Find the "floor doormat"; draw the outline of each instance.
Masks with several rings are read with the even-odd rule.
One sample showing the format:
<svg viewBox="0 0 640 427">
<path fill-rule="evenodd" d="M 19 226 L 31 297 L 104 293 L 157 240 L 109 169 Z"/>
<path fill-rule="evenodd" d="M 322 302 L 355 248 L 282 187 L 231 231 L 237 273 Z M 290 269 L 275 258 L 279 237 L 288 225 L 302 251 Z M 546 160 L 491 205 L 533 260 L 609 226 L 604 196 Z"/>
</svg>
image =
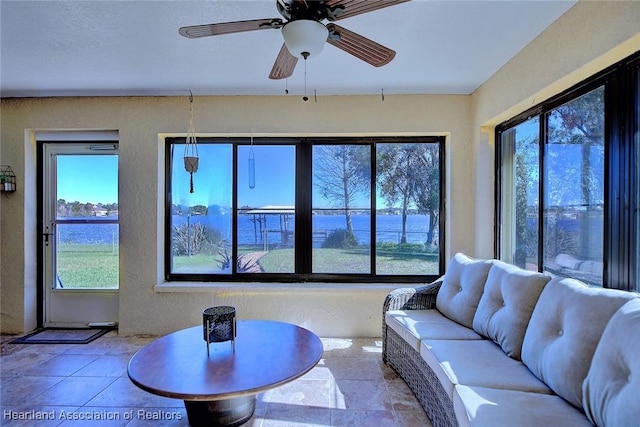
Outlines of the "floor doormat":
<svg viewBox="0 0 640 427">
<path fill-rule="evenodd" d="M 75 329 L 59 329 L 53 328 L 41 329 L 10 342 L 12 344 L 87 344 L 104 335 L 114 329 L 112 326 L 107 328 Z"/>
</svg>

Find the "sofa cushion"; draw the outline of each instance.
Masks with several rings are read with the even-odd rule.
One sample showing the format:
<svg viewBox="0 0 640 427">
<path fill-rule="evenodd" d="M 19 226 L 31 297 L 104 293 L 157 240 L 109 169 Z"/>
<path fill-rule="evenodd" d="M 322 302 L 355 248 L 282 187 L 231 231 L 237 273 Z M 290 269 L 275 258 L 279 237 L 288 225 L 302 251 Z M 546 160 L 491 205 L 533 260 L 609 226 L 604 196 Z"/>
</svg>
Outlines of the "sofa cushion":
<svg viewBox="0 0 640 427">
<path fill-rule="evenodd" d="M 476 332 L 489 338 L 501 346 L 505 353 L 509 356 L 520 360 L 522 344 L 527 326 L 536 303 L 544 287 L 551 278 L 541 273 L 523 270 L 513 265 L 500 261 L 495 261 L 489 272 L 482 296 L 473 320 L 473 327 Z"/>
<path fill-rule="evenodd" d="M 583 407 L 589 419 L 595 424 L 601 426 L 626 426 L 637 425 L 640 420 L 640 298 L 635 298 L 617 311 L 608 323 L 597 346 L 590 369 L 583 384 Z"/>
<path fill-rule="evenodd" d="M 588 372 L 597 344 L 608 321 L 621 306 L 634 297 L 632 293 L 600 288 L 590 288 L 578 280 L 554 278 L 545 286 L 535 307 L 525 335 L 522 350 L 522 360 L 533 373 L 559 395 L 574 405 L 580 407 L 582 403 L 582 384 Z"/>
<path fill-rule="evenodd" d="M 387 325 L 397 333 L 409 344 L 419 352 L 420 346 L 420 341 L 424 339 L 463 339 L 479 340 L 483 338 L 472 330 L 461 325 L 449 319 L 436 310 L 392 310 L 385 313 L 385 321 Z"/>
<path fill-rule="evenodd" d="M 482 427 L 511 426 L 528 427 L 551 426 L 573 427 L 592 426 L 583 413 L 556 395 L 526 392 L 515 390 L 497 389 L 472 386 L 456 386 L 453 401 L 454 411 L 460 427 Z"/>
<path fill-rule="evenodd" d="M 551 393 L 550 389 L 530 372 L 522 362 L 507 357 L 499 346 L 488 340 L 424 340 L 420 349 L 421 356 L 434 372 L 451 399 L 455 385 L 465 385 L 512 389 L 541 393 Z"/>
<path fill-rule="evenodd" d="M 476 260 L 458 252 L 450 261 L 441 287 L 436 298 L 436 308 L 447 317 L 467 327 L 472 328 L 473 320 L 490 269 L 493 261 L 489 260 Z"/>
</svg>

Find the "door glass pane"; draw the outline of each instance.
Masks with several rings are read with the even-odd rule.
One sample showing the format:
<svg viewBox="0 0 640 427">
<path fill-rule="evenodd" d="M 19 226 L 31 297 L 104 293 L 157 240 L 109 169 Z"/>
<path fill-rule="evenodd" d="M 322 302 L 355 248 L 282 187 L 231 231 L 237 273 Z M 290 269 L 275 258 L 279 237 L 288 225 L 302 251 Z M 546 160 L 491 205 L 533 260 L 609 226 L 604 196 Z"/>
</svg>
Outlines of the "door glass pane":
<svg viewBox="0 0 640 427">
<path fill-rule="evenodd" d="M 544 177 L 545 181 L 544 230 L 544 269 L 557 275 L 577 278 L 593 285 L 602 286 L 603 280 L 604 179 L 604 88 L 599 88 L 553 110 L 547 115 L 548 139 L 545 149 Z"/>
<path fill-rule="evenodd" d="M 501 206 L 502 210 L 501 233 L 502 238 L 501 253 L 501 258 L 522 268 L 537 271 L 539 262 L 538 251 L 539 167 L 539 117 L 537 116 L 503 132 L 501 136 L 502 160 L 502 194 Z"/>
<path fill-rule="evenodd" d="M 437 275 L 439 271 L 439 250 L 440 180 L 439 145 L 434 143 L 385 143 L 376 145 L 376 179 L 377 183 L 376 206 L 376 275 Z"/>
<path fill-rule="evenodd" d="M 198 148 L 199 164 L 197 172 L 193 173 L 193 192 L 191 192 L 191 174 L 186 172 L 183 158 L 184 144 L 172 144 L 171 183 L 171 272 L 190 274 L 231 274 L 231 247 L 233 241 L 232 224 L 232 146 L 228 144 L 200 144 Z"/>
<path fill-rule="evenodd" d="M 371 198 L 370 170 L 371 158 L 371 149 L 369 145 L 315 145 L 312 153 L 313 159 L 312 232 L 313 236 L 312 273 L 371 274 L 370 248 L 371 236 L 370 216 Z"/>
<path fill-rule="evenodd" d="M 295 273 L 295 185 L 296 179 L 295 168 L 296 152 L 294 146 L 261 145 L 259 146 L 239 146 L 237 175 L 238 189 L 238 250 L 237 273 Z"/>
<path fill-rule="evenodd" d="M 56 190 L 57 198 L 55 219 L 81 219 L 94 221 L 99 220 L 118 220 L 118 155 L 57 155 L 57 183 Z"/>
<path fill-rule="evenodd" d="M 68 289 L 91 289 L 96 288 L 117 289 L 119 281 L 118 277 L 119 255 L 118 224 L 80 223 L 66 223 L 57 225 L 56 265 L 57 277 L 54 287 Z"/>
<path fill-rule="evenodd" d="M 57 196 L 55 218 L 55 277 L 53 287 L 60 289 L 117 289 L 119 281 L 118 267 L 119 243 L 118 208 L 118 155 L 58 155 L 56 166 L 56 192 Z"/>
</svg>

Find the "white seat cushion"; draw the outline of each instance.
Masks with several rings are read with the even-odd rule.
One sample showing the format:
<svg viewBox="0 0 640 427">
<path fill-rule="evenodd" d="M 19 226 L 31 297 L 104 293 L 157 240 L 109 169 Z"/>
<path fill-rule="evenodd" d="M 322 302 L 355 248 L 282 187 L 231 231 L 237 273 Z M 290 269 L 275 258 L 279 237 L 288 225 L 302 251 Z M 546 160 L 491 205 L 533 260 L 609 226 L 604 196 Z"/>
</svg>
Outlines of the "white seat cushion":
<svg viewBox="0 0 640 427">
<path fill-rule="evenodd" d="M 544 426 L 581 427 L 586 426 L 593 427 L 584 414 L 557 395 L 553 395 L 501 389 L 495 389 L 482 387 L 456 386 L 453 401 L 454 411 L 460 427 L 490 427 L 503 426 L 536 427 Z"/>
<path fill-rule="evenodd" d="M 432 369 L 451 398 L 456 385 L 482 386 L 487 387 L 510 389 L 541 393 L 551 393 L 550 389 L 530 372 L 524 364 L 507 356 L 497 344 L 487 340 L 424 340 L 421 345 L 420 352 L 422 357 Z"/>
<path fill-rule="evenodd" d="M 458 252 L 451 260 L 447 268 L 443 281 L 436 298 L 436 308 L 447 317 L 469 328 L 473 328 L 473 321 L 493 260 L 476 260 Z"/>
<path fill-rule="evenodd" d="M 473 322 L 473 327 L 476 332 L 489 338 L 501 346 L 507 355 L 516 359 L 520 360 L 523 340 L 531 315 L 541 293 L 550 278 L 542 273 L 527 271 L 501 261 L 496 260 L 490 270 Z"/>
<path fill-rule="evenodd" d="M 394 310 L 386 312 L 385 317 L 386 324 L 398 334 L 418 352 L 420 348 L 420 342 L 424 339 L 449 339 L 454 340 L 463 339 L 479 340 L 483 338 L 472 330 L 459 324 L 444 316 L 438 311 L 434 309 L 428 310 Z"/>
<path fill-rule="evenodd" d="M 583 406 L 588 417 L 593 423 L 602 426 L 637 426 L 640 422 L 640 298 L 635 298 L 620 308 L 609 321 L 603 333 L 594 355 L 591 366 L 583 385 Z"/>
</svg>

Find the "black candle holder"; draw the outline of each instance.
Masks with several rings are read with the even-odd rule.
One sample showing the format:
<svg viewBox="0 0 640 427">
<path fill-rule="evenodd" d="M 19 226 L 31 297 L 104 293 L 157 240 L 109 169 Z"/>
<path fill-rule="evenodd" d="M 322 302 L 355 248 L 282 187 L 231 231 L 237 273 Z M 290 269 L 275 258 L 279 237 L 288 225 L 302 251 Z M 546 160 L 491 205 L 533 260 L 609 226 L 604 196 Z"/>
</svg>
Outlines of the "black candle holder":
<svg viewBox="0 0 640 427">
<path fill-rule="evenodd" d="M 236 308 L 229 306 L 218 306 L 206 308 L 203 312 L 203 327 L 204 337 L 207 347 L 207 353 L 209 356 L 209 343 L 216 342 L 232 341 L 233 350 L 235 351 L 236 323 Z"/>
</svg>

